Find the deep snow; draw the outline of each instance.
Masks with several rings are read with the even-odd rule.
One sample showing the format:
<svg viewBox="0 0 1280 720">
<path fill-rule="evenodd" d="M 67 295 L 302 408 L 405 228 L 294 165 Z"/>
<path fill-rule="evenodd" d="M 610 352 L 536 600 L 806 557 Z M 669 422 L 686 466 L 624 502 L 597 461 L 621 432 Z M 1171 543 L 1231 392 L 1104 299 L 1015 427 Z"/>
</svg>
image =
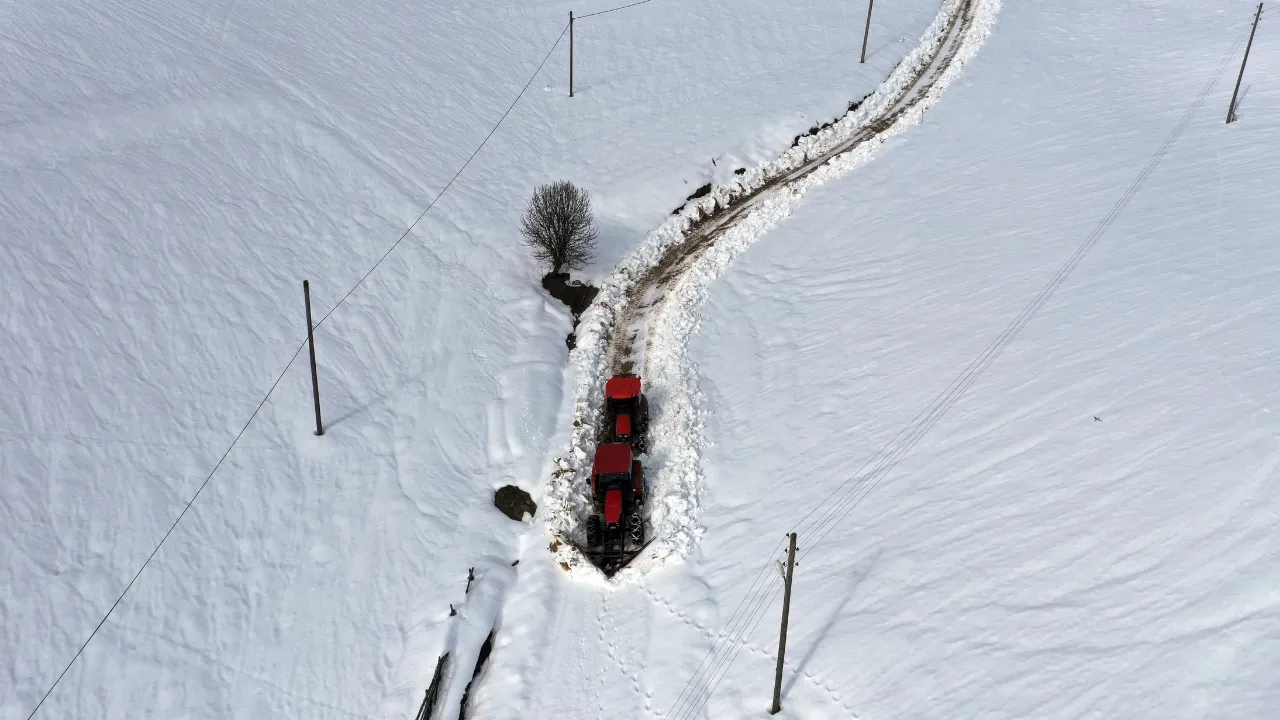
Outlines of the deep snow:
<svg viewBox="0 0 1280 720">
<path fill-rule="evenodd" d="M 3 10 L 0 156 L 4 308 L 0 403 L 3 546 L 0 718 L 25 718 L 209 472 L 303 339 L 300 280 L 311 279 L 318 316 L 324 316 L 435 196 L 488 131 L 562 30 L 570 4 L 335 2 L 305 8 L 245 0 L 202 6 L 97 1 L 11 5 Z M 603 233 L 601 255 L 586 277 L 603 276 L 698 185 L 774 156 L 811 124 L 832 118 L 887 74 L 937 11 L 934 3 L 918 0 L 881 12 L 866 67 L 848 61 L 860 39 L 860 9 L 815 2 L 652 4 L 583 21 L 577 26 L 577 98 L 566 98 L 564 45 L 468 171 L 399 248 L 319 330 L 319 353 L 328 435 L 314 438 L 305 360 L 295 364 L 183 522 L 43 707 L 41 716 L 158 717 L 403 717 L 413 714 L 439 653 L 455 643 L 463 665 L 499 613 L 510 574 L 548 561 L 545 538 L 500 516 L 491 504 L 492 489 L 514 481 L 536 492 L 567 438 L 572 415 L 563 400 L 568 313 L 541 293 L 537 271 L 515 244 L 516 219 L 534 184 L 566 176 L 594 192 Z M 466 567 L 477 566 L 479 587 L 464 601 Z"/>
<path fill-rule="evenodd" d="M 515 220 L 534 183 L 569 176 L 596 193 L 605 247 L 587 276 L 601 278 L 699 184 L 773 158 L 814 122 L 829 120 L 884 78 L 938 12 L 935 2 L 882 3 L 867 67 L 855 64 L 863 7 L 817 3 L 654 3 L 580 23 L 578 98 L 563 97 L 563 49 L 466 174 L 399 250 L 322 326 L 320 358 L 330 433 L 314 438 L 304 362 L 295 365 L 194 509 L 41 711 L 43 717 L 411 717 L 441 650 L 454 647 L 465 669 L 495 620 L 500 639 L 475 698 L 478 718 L 663 716 L 787 525 L 909 422 L 1027 304 L 1134 178 L 1248 18 L 1249 4 L 1076 0 L 1064 7 L 1009 2 L 985 47 L 927 117 L 845 178 L 813 190 L 715 282 L 690 351 L 706 417 L 700 538 L 690 556 L 616 589 L 566 575 L 553 563 L 542 527 L 513 524 L 491 507 L 491 489 L 513 481 L 537 490 L 570 440 L 576 377 L 565 373 L 568 314 L 541 295 L 535 268 L 513 247 Z M 461 164 L 547 51 L 570 5 L 331 3 L 305 11 L 248 0 L 198 8 L 96 1 L 6 8 L 0 155 L 3 274 L 3 562 L 0 648 L 7 660 L 0 717 L 24 718 L 187 500 L 301 340 L 298 280 L 310 277 L 322 315 L 352 286 Z M 1272 717 L 1277 713 L 1276 470 L 1275 174 L 1280 165 L 1276 55 L 1264 20 L 1250 63 L 1240 124 L 1221 125 L 1231 84 L 1225 81 L 1120 221 L 1032 324 L 922 444 L 799 568 L 783 717 Z M 763 716 L 773 664 L 773 607 L 714 693 L 703 717 Z M 479 579 L 464 597 L 467 566 Z"/>
<path fill-rule="evenodd" d="M 860 717 L 1265 718 L 1280 712 L 1276 637 L 1280 637 L 1277 406 L 1277 276 L 1275 171 L 1280 168 L 1280 88 L 1267 88 L 1278 56 L 1263 27 L 1251 56 L 1241 123 L 1223 125 L 1240 54 L 1199 113 L 1130 205 L 1052 299 L 931 433 L 816 546 L 803 536 L 789 649 L 789 701 L 795 717 L 844 715 L 836 701 Z M 786 529 L 894 438 L 1007 327 L 1075 251 L 1143 168 L 1249 20 L 1247 6 L 1080 2 L 1065 8 L 1006 3 L 998 28 L 957 87 L 883 158 L 810 193 L 794 215 L 741 257 L 715 285 L 691 351 L 706 400 L 704 534 L 697 560 L 652 584 L 674 606 L 715 603 L 723 626 L 758 565 Z M 776 605 L 748 641 L 763 652 L 743 652 L 710 705 L 710 718 L 745 714 L 766 704 Z M 707 637 L 688 629 L 683 635 L 706 650 Z M 784 511 L 764 510 L 785 497 Z"/>
</svg>

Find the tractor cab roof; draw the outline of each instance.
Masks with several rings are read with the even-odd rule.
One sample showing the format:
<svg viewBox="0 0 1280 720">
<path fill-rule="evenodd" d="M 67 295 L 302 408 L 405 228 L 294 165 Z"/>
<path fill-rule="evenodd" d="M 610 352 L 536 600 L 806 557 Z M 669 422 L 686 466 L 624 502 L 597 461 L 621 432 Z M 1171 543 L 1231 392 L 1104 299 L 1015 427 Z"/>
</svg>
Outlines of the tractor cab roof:
<svg viewBox="0 0 1280 720">
<path fill-rule="evenodd" d="M 620 400 L 638 397 L 641 393 L 641 378 L 637 376 L 619 376 L 610 378 L 606 384 L 606 397 L 609 399 Z"/>
<path fill-rule="evenodd" d="M 627 443 L 613 443 L 599 446 L 595 455 L 592 472 L 593 475 L 620 473 L 630 473 L 632 468 L 632 448 Z"/>
</svg>

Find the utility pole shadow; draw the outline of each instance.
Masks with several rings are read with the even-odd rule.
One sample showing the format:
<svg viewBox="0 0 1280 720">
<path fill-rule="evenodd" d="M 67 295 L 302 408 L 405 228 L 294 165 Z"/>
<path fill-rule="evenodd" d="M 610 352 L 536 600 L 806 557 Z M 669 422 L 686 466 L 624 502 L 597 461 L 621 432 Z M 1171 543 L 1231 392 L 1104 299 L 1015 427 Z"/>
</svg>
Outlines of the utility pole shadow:
<svg viewBox="0 0 1280 720">
<path fill-rule="evenodd" d="M 812 644 L 796 666 L 784 689 L 784 693 L 789 694 L 793 686 L 804 673 L 807 666 L 816 654 L 823 641 L 829 634 L 841 617 L 855 595 L 858 588 L 866 579 L 870 573 L 870 567 L 876 562 L 874 557 L 855 573 L 843 599 L 825 620 L 820 631 L 816 636 Z"/>
</svg>

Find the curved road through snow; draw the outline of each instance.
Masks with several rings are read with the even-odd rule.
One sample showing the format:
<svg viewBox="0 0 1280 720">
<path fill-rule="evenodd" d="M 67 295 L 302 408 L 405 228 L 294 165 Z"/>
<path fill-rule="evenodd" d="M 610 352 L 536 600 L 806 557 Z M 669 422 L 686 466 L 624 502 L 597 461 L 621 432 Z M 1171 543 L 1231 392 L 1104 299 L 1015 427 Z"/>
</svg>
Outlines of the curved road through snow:
<svg viewBox="0 0 1280 720">
<path fill-rule="evenodd" d="M 656 407 L 650 457 L 657 471 L 650 493 L 650 525 L 655 541 L 647 553 L 613 579 L 614 589 L 602 591 L 603 576 L 567 542 L 551 541 L 555 563 L 533 563 L 507 601 L 508 607 L 537 608 L 506 632 L 507 697 L 520 697 L 522 705 L 502 717 L 558 717 L 603 715 L 634 705 L 657 717 L 673 698 L 654 698 L 641 673 L 654 662 L 652 636 L 662 614 L 713 639 L 712 631 L 639 583 L 630 582 L 669 557 L 683 556 L 697 539 L 697 428 L 688 418 L 698 398 L 683 352 L 700 302 L 699 292 L 736 253 L 786 215 L 792 202 L 812 186 L 848 171 L 883 141 L 914 124 L 982 43 L 998 10 L 1000 0 L 945 0 L 921 42 L 878 89 L 834 125 L 805 137 L 775 161 L 743 173 L 733 185 L 713 188 L 708 196 L 690 202 L 622 264 L 583 317 L 573 360 L 579 372 L 573 447 L 547 485 L 540 514 L 552 536 L 580 537 L 579 525 L 591 506 L 584 490 L 594 447 L 604 378 L 612 372 L 641 372 Z M 564 693 L 564 673 L 585 677 L 598 705 L 581 693 Z M 851 711 L 834 700 L 833 712 L 843 716 Z M 561 569 L 590 582 L 567 581 Z"/>
<path fill-rule="evenodd" d="M 1000 7 L 1000 0 L 942 0 L 942 7 L 917 46 L 873 93 L 832 126 L 803 138 L 776 160 L 741 174 L 734 184 L 712 188 L 708 196 L 690 202 L 653 233 L 602 287 L 593 307 L 582 316 L 573 362 L 577 368 L 576 420 L 571 453 L 561 459 L 545 490 L 539 514 L 551 536 L 580 537 L 580 524 L 591 504 L 585 492 L 605 376 L 618 372 L 641 372 L 654 403 L 650 531 L 656 541 L 634 564 L 609 581 L 569 544 L 552 539 L 553 562 L 530 564 L 506 603 L 530 613 L 504 631 L 505 696 L 521 698 L 520 708 L 484 708 L 502 717 L 560 717 L 616 714 L 619 707 L 642 707 L 640 714 L 658 716 L 675 697 L 656 697 L 642 673 L 655 664 L 653 635 L 674 621 L 714 640 L 712 629 L 634 580 L 667 559 L 687 553 L 698 536 L 698 433 L 696 379 L 683 353 L 700 305 L 700 292 L 737 252 L 782 219 L 807 188 L 846 172 L 869 157 L 880 143 L 916 123 L 982 44 Z M 577 692 L 565 692 L 566 673 L 585 680 Z M 851 712 L 833 699 L 833 717 Z M 821 697 L 831 694 L 820 682 L 813 690 Z M 589 582 L 567 581 L 560 569 Z"/>
<path fill-rule="evenodd" d="M 976 0 L 963 0 L 950 15 L 941 40 L 905 86 L 893 89 L 895 96 L 883 110 L 865 122 L 849 137 L 791 170 L 779 173 L 752 190 L 731 195 L 727 204 L 717 202 L 715 211 L 697 221 L 686 231 L 684 241 L 670 246 L 656 263 L 629 288 L 625 302 L 609 335 L 609 364 L 615 374 L 642 370 L 644 352 L 637 354 L 636 340 L 644 335 L 644 325 L 650 311 L 661 311 L 668 287 L 681 279 L 702 255 L 739 221 L 761 206 L 773 192 L 786 190 L 798 181 L 808 177 L 837 157 L 886 135 L 907 112 L 918 105 L 926 98 L 955 58 L 973 24 Z"/>
<path fill-rule="evenodd" d="M 578 368 L 577 414 L 571 452 L 561 462 L 542 499 L 550 535 L 582 540 L 581 523 L 590 512 L 590 500 L 585 490 L 595 447 L 604 379 L 612 374 L 635 372 L 643 376 L 654 410 L 647 474 L 650 479 L 648 514 L 650 548 L 616 578 L 621 581 L 689 552 L 698 537 L 700 416 L 697 380 L 685 353 L 706 287 L 735 255 L 785 217 L 807 189 L 846 172 L 869 157 L 884 141 L 918 122 L 985 39 L 999 8 L 999 0 L 946 0 L 920 42 L 877 89 L 836 122 L 802 138 L 777 159 L 741 173 L 731 182 L 687 203 L 620 265 L 581 320 L 573 362 Z M 558 562 L 568 570 L 598 574 L 571 544 L 556 540 L 550 546 Z"/>
</svg>

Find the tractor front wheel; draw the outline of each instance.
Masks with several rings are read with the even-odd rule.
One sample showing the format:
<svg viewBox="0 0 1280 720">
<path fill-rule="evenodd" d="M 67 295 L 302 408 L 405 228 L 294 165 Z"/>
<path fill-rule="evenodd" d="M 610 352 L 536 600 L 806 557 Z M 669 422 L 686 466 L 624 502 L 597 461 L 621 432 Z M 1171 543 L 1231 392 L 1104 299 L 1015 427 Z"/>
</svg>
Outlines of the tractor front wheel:
<svg viewBox="0 0 1280 720">
<path fill-rule="evenodd" d="M 597 515 L 592 515 L 587 519 L 586 528 L 586 534 L 587 544 L 589 548 L 597 548 L 601 546 L 602 542 L 602 530 L 600 517 Z"/>
<path fill-rule="evenodd" d="M 641 512 L 637 511 L 631 514 L 629 525 L 629 534 L 632 543 L 637 546 L 644 544 L 645 536 L 644 522 Z"/>
</svg>

